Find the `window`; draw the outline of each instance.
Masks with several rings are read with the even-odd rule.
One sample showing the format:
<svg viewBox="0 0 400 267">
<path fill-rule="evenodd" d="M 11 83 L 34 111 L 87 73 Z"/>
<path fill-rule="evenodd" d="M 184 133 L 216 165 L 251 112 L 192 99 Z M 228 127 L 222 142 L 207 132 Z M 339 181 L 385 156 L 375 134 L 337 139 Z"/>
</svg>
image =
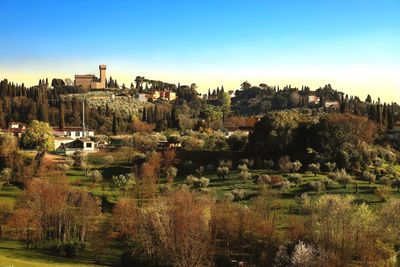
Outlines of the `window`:
<svg viewBox="0 0 400 267">
<path fill-rule="evenodd" d="M 86 143 L 86 147 L 89 148 L 93 147 L 92 146 L 92 143 Z"/>
<path fill-rule="evenodd" d="M 76 131 L 75 134 L 75 136 L 80 136 L 80 132 L 78 131 Z"/>
</svg>

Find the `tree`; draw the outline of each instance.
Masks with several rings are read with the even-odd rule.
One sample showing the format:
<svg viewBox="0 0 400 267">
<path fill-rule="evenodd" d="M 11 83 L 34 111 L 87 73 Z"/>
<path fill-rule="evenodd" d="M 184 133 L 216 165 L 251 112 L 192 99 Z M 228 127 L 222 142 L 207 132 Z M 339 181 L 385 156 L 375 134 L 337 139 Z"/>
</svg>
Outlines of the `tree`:
<svg viewBox="0 0 400 267">
<path fill-rule="evenodd" d="M 325 165 L 326 167 L 330 173 L 333 172 L 336 167 L 336 163 L 332 162 L 334 163 L 330 162 L 329 162 L 325 163 Z"/>
<path fill-rule="evenodd" d="M 26 208 L 20 208 L 15 211 L 8 222 L 6 227 L 10 229 L 7 234 L 11 238 L 22 242 L 26 245 L 26 249 L 29 249 L 31 244 L 36 242 L 41 239 L 41 233 L 40 235 L 41 229 L 40 224 L 35 215 L 33 210 Z"/>
<path fill-rule="evenodd" d="M 103 178 L 102 173 L 98 170 L 94 170 L 90 172 L 89 171 L 89 176 L 93 184 L 95 184 L 103 180 Z"/>
<path fill-rule="evenodd" d="M 117 120 L 115 112 L 113 115 L 112 126 L 112 131 L 113 135 L 117 135 Z"/>
<path fill-rule="evenodd" d="M 400 178 L 396 178 L 392 183 L 392 187 L 397 188 L 398 192 L 400 192 Z"/>
<path fill-rule="evenodd" d="M 29 125 L 23 135 L 22 139 L 22 143 L 25 148 L 36 149 L 44 151 L 50 151 L 54 149 L 54 141 L 53 130 L 48 123 L 35 120 L 33 120 Z"/>
<path fill-rule="evenodd" d="M 313 163 L 308 165 L 308 169 L 313 173 L 314 173 L 314 176 L 317 176 L 318 172 L 319 174 L 320 168 L 320 164 L 318 163 Z"/>
<path fill-rule="evenodd" d="M 369 182 L 370 184 L 376 181 L 376 175 L 370 172 L 366 171 L 364 171 L 362 177 L 364 180 Z"/>
<path fill-rule="evenodd" d="M 300 184 L 302 183 L 303 179 L 302 180 L 302 176 L 301 174 L 297 174 L 293 173 L 295 174 L 289 174 L 288 178 L 289 178 L 290 181 L 294 182 L 296 187 Z"/>
<path fill-rule="evenodd" d="M 290 160 L 289 156 L 283 156 L 285 157 L 281 157 L 278 161 L 278 165 L 281 172 L 282 171 L 284 173 L 289 173 L 292 168 L 292 162 Z"/>
<path fill-rule="evenodd" d="M 12 177 L 12 169 L 10 168 L 4 168 L 0 173 L 0 179 L 6 182 L 7 185 L 11 184 L 10 183 L 10 181 Z"/>
<path fill-rule="evenodd" d="M 172 183 L 175 177 L 177 176 L 178 170 L 177 168 L 171 166 L 171 167 L 168 168 L 166 174 L 168 183 Z"/>
<path fill-rule="evenodd" d="M 59 114 L 59 126 L 60 130 L 63 130 L 65 127 L 65 119 L 64 121 L 65 115 L 65 105 L 63 101 L 60 101 Z"/>
<path fill-rule="evenodd" d="M 4 162 L 8 165 L 13 161 L 14 156 L 18 150 L 18 141 L 16 137 L 15 137 L 10 133 L 2 133 L 4 134 L 0 134 L 0 158 L 2 158 Z"/>
<path fill-rule="evenodd" d="M 217 169 L 217 174 L 219 178 L 223 181 L 225 180 L 230 171 L 228 167 L 226 166 L 219 166 Z"/>
<path fill-rule="evenodd" d="M 195 198 L 191 193 L 186 190 L 179 190 L 167 198 L 159 201 L 155 201 L 143 208 L 139 214 L 138 234 L 136 236 L 136 240 L 143 248 L 145 254 L 149 257 L 172 266 L 190 267 L 195 266 L 210 266 L 209 259 L 211 244 L 209 225 L 209 219 L 206 211 L 208 207 L 208 202 Z"/>
<path fill-rule="evenodd" d="M 114 175 L 112 178 L 112 188 L 115 190 L 122 190 L 124 193 L 129 190 L 134 188 L 136 185 L 136 179 L 134 174 L 132 173 L 128 173 L 130 174 L 126 174 Z"/>
<path fill-rule="evenodd" d="M 2 237 L 4 227 L 11 216 L 13 212 L 13 209 L 11 204 L 7 203 L 0 203 L 0 237 Z"/>
<path fill-rule="evenodd" d="M 86 156 L 80 151 L 75 151 L 72 156 L 73 164 L 74 167 L 81 168 L 84 163 L 86 160 Z"/>
<path fill-rule="evenodd" d="M 244 81 L 241 85 L 241 89 L 246 90 L 251 88 L 251 84 L 247 81 Z"/>
</svg>

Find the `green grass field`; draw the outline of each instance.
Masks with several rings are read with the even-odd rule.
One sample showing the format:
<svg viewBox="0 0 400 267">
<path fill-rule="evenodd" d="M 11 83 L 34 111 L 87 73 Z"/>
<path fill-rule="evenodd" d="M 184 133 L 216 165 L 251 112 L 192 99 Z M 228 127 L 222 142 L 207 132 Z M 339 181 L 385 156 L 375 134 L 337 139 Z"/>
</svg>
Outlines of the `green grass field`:
<svg viewBox="0 0 400 267">
<path fill-rule="evenodd" d="M 95 266 L 89 262 L 82 261 L 78 259 L 73 260 L 65 258 L 59 257 L 55 257 L 41 253 L 40 251 L 34 250 L 26 250 L 21 243 L 16 242 L 12 241 L 0 241 L 0 267 L 12 266 L 15 267 L 30 267 L 53 266 L 77 266 Z"/>
</svg>

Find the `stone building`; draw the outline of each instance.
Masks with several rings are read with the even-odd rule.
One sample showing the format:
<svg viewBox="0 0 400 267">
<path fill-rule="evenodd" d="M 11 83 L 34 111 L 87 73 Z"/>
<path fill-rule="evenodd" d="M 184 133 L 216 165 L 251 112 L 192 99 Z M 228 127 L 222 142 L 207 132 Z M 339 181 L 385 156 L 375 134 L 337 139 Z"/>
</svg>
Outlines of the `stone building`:
<svg viewBox="0 0 400 267">
<path fill-rule="evenodd" d="M 101 78 L 97 78 L 94 74 L 76 75 L 75 76 L 75 86 L 80 87 L 87 89 L 102 89 L 106 88 L 106 65 L 99 65 L 100 77 Z"/>
</svg>

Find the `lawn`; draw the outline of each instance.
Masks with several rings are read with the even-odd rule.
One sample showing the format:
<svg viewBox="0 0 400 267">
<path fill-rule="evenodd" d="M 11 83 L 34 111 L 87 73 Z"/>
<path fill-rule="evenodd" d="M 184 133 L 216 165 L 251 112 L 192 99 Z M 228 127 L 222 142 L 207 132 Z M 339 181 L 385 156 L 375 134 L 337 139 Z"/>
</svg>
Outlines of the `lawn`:
<svg viewBox="0 0 400 267">
<path fill-rule="evenodd" d="M 7 266 L 23 267 L 56 266 L 94 266 L 90 261 L 79 259 L 69 259 L 60 257 L 56 257 L 44 254 L 39 251 L 35 250 L 26 250 L 21 243 L 12 241 L 0 241 L 0 267 Z"/>
<path fill-rule="evenodd" d="M 6 203 L 12 205 L 14 205 L 17 199 L 21 194 L 22 193 L 21 189 L 15 186 L 0 185 L 0 203 Z"/>
</svg>

